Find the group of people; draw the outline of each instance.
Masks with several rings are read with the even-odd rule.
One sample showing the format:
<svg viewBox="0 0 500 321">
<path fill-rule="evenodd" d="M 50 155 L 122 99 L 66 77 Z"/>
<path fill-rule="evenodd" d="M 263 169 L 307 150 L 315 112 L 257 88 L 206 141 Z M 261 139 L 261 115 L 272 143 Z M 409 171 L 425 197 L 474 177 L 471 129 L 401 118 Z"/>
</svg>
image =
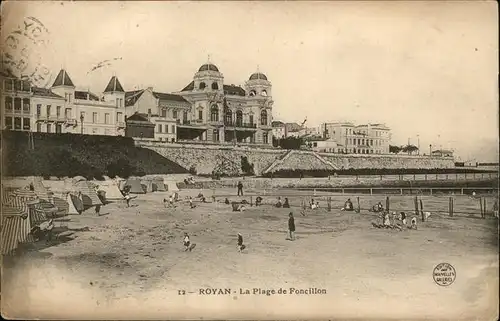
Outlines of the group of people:
<svg viewBox="0 0 500 321">
<path fill-rule="evenodd" d="M 373 226 L 379 228 L 394 228 L 401 229 L 405 227 L 409 229 L 417 229 L 417 220 L 416 216 L 413 216 L 410 221 L 410 226 L 407 226 L 407 216 L 405 212 L 400 212 L 398 215 L 396 212 L 392 212 L 392 223 L 390 213 L 387 211 L 380 216 L 379 216 L 382 220 L 382 224 L 376 223 L 372 223 Z M 402 224 L 399 224 L 398 221 L 401 221 Z"/>
<path fill-rule="evenodd" d="M 189 251 L 190 252 L 196 247 L 196 243 L 192 243 L 190 239 L 189 234 L 186 232 L 185 231 L 183 240 L 184 250 L 185 252 Z M 243 244 L 243 237 L 241 233 L 238 233 L 237 236 L 237 246 L 238 252 L 242 253 L 241 252 L 247 247 Z"/>
</svg>

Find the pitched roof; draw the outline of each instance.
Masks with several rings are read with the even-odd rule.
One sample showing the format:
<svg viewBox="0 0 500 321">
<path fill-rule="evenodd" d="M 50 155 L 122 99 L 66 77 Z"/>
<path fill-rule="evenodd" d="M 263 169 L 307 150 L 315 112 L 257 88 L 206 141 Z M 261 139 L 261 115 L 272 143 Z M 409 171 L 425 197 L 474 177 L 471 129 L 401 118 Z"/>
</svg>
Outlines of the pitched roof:
<svg viewBox="0 0 500 321">
<path fill-rule="evenodd" d="M 186 91 L 192 91 L 194 88 L 194 81 L 191 81 L 190 83 L 181 90 L 181 92 Z"/>
<path fill-rule="evenodd" d="M 272 121 L 272 127 L 284 127 L 285 124 L 281 121 Z"/>
<path fill-rule="evenodd" d="M 89 100 L 96 101 L 100 101 L 99 97 L 96 95 L 90 92 L 86 91 L 75 91 L 75 99 Z M 88 99 L 87 97 L 88 94 Z"/>
<path fill-rule="evenodd" d="M 246 94 L 245 90 L 242 87 L 234 85 L 223 85 L 224 94 L 230 95 L 245 96 Z"/>
<path fill-rule="evenodd" d="M 127 117 L 126 121 L 129 122 L 129 121 L 138 122 L 145 122 L 153 124 L 152 123 L 152 122 L 148 120 L 148 115 L 143 113 L 135 113 L 129 117 Z"/>
<path fill-rule="evenodd" d="M 187 100 L 182 97 L 182 96 L 174 94 L 165 93 L 157 92 L 153 92 L 153 95 L 161 100 L 177 101 L 182 102 L 187 102 Z"/>
<path fill-rule="evenodd" d="M 131 106 L 133 106 L 142 95 L 144 91 L 144 89 L 140 90 L 138 90 L 125 92 L 125 105 L 126 107 Z"/>
<path fill-rule="evenodd" d="M 121 84 L 116 76 L 113 76 L 110 80 L 105 90 L 104 89 L 104 93 L 111 92 L 124 92 L 124 90 Z"/>
<path fill-rule="evenodd" d="M 38 87 L 32 87 L 32 91 L 34 96 L 45 97 L 60 98 L 64 98 L 54 93 L 49 89 Z"/>
<path fill-rule="evenodd" d="M 52 86 L 53 87 L 60 86 L 64 86 L 75 87 L 72 81 L 67 73 L 64 69 L 61 69 L 54 82 Z"/>
</svg>

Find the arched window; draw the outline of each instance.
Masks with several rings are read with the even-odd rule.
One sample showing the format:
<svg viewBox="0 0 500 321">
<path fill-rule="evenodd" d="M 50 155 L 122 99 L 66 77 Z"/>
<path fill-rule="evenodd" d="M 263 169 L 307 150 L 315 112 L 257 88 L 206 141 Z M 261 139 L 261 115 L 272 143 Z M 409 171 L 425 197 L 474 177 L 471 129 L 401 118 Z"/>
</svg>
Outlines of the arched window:
<svg viewBox="0 0 500 321">
<path fill-rule="evenodd" d="M 213 82 L 211 86 L 212 89 L 214 90 L 218 90 L 219 88 L 219 87 L 217 83 L 218 82 Z"/>
<path fill-rule="evenodd" d="M 256 95 L 256 91 L 255 90 L 251 90 L 249 94 L 249 96 L 253 97 L 254 96 Z"/>
<path fill-rule="evenodd" d="M 267 91 L 266 90 L 262 90 L 261 92 L 261 96 L 267 96 Z"/>
<path fill-rule="evenodd" d="M 231 125 L 232 123 L 232 111 L 228 108 L 226 109 L 225 110 L 225 118 L 224 120 L 226 125 Z"/>
<path fill-rule="evenodd" d="M 243 114 L 241 110 L 238 110 L 236 113 L 236 125 L 238 126 L 242 126 L 243 122 Z"/>
<path fill-rule="evenodd" d="M 217 105 L 213 104 L 215 105 L 212 105 L 211 110 L 211 121 L 219 121 L 219 113 Z"/>
<path fill-rule="evenodd" d="M 264 108 L 261 112 L 261 125 L 266 125 L 268 124 L 267 113 L 267 112 Z"/>
<path fill-rule="evenodd" d="M 201 82 L 199 85 L 199 89 L 202 90 L 206 88 L 206 86 L 205 82 Z"/>
</svg>

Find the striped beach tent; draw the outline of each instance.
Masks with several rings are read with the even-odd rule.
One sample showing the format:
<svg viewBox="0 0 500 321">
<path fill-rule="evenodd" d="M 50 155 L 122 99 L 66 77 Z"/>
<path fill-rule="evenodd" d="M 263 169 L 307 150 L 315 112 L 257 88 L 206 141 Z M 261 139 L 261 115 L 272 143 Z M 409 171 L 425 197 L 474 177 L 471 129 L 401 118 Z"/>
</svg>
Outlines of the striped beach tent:
<svg viewBox="0 0 500 321">
<path fill-rule="evenodd" d="M 43 183 L 43 178 L 38 176 L 34 176 L 32 179 L 32 183 L 34 188 L 34 191 L 40 199 L 45 199 L 43 200 L 51 201 L 53 194 L 50 190 L 50 189 L 46 187 Z"/>
<path fill-rule="evenodd" d="M 2 207 L 1 226 L 0 225 L 1 238 L 1 245 L 2 255 L 11 255 L 18 248 L 20 243 L 30 242 L 34 242 L 34 238 L 30 233 L 32 226 L 29 215 L 28 213 L 24 212 L 18 208 L 10 207 Z"/>
<path fill-rule="evenodd" d="M 98 205 L 102 205 L 102 203 L 98 196 L 96 191 L 93 185 L 81 176 L 77 176 L 73 178 L 66 181 L 66 185 L 67 191 L 72 192 L 76 194 L 81 196 L 81 200 L 85 208 L 87 208 Z"/>
</svg>

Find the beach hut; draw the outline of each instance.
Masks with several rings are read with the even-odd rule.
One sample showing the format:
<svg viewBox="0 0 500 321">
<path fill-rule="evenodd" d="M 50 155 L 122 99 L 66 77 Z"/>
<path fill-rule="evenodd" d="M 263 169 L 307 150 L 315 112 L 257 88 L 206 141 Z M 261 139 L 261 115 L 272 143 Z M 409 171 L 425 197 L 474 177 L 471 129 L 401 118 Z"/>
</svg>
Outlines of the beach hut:
<svg viewBox="0 0 500 321">
<path fill-rule="evenodd" d="M 133 194 L 144 194 L 145 192 L 142 187 L 140 179 L 135 177 L 131 177 L 126 181 L 124 189 L 128 187 L 129 187 L 129 192 Z"/>
</svg>

